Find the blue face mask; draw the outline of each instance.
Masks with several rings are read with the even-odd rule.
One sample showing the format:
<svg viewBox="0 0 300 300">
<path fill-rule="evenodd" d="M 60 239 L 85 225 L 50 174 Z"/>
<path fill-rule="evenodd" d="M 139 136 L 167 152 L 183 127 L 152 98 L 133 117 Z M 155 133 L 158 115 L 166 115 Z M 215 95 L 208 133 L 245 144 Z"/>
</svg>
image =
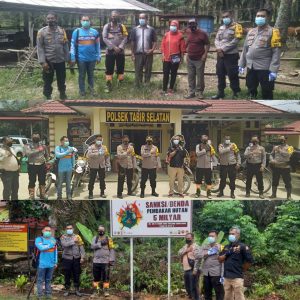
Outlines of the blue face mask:
<svg viewBox="0 0 300 300">
<path fill-rule="evenodd" d="M 139 19 L 139 23 L 141 26 L 145 26 L 146 22 L 146 20 L 144 19 Z"/>
<path fill-rule="evenodd" d="M 52 233 L 49 231 L 45 231 L 44 233 L 43 231 L 43 235 L 46 239 L 47 238 L 51 237 Z"/>
<path fill-rule="evenodd" d="M 66 232 L 68 235 L 72 235 L 73 233 L 73 229 L 67 229 Z"/>
<path fill-rule="evenodd" d="M 233 234 L 229 235 L 228 240 L 233 243 L 234 241 L 235 243 L 236 239 L 235 235 L 231 235 Z"/>
<path fill-rule="evenodd" d="M 227 17 L 225 18 L 223 18 L 223 22 L 225 25 L 229 25 L 231 22 L 231 18 Z"/>
<path fill-rule="evenodd" d="M 256 17 L 255 20 L 256 25 L 259 26 L 264 26 L 266 23 L 266 18 L 262 17 Z"/>
<path fill-rule="evenodd" d="M 177 32 L 177 27 L 173 25 L 170 26 L 170 31 L 173 32 Z"/>
<path fill-rule="evenodd" d="M 90 21 L 81 21 L 81 24 L 83 28 L 89 28 L 90 26 Z"/>
<path fill-rule="evenodd" d="M 64 146 L 67 147 L 69 146 L 69 142 L 64 142 Z"/>
<path fill-rule="evenodd" d="M 215 238 L 210 236 L 208 238 L 208 243 L 211 244 L 215 243 Z"/>
</svg>

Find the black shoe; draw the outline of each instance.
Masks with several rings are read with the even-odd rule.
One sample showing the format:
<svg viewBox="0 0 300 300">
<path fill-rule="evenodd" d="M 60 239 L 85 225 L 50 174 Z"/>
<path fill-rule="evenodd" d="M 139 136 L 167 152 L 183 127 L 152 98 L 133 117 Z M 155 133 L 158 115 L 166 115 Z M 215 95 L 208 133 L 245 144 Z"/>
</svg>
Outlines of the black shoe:
<svg viewBox="0 0 300 300">
<path fill-rule="evenodd" d="M 222 99 L 226 96 L 224 95 L 225 94 L 219 93 L 218 94 L 211 97 L 212 100 L 217 100 Z"/>
<path fill-rule="evenodd" d="M 239 99 L 239 94 L 240 93 L 237 92 L 233 93 L 232 98 L 232 99 L 237 100 L 235 99 Z"/>
<path fill-rule="evenodd" d="M 224 195 L 223 191 L 220 191 L 217 196 L 219 198 L 224 196 Z"/>
<path fill-rule="evenodd" d="M 100 198 L 107 198 L 107 194 L 106 196 L 104 192 L 102 192 L 101 191 Z"/>
<path fill-rule="evenodd" d="M 236 198 L 234 192 L 231 192 L 231 198 L 234 199 Z"/>
<path fill-rule="evenodd" d="M 132 192 L 128 192 L 127 194 L 128 196 L 132 196 L 134 194 Z"/>
<path fill-rule="evenodd" d="M 89 194 L 88 199 L 91 200 L 93 199 L 93 194 Z"/>
<path fill-rule="evenodd" d="M 264 194 L 263 193 L 259 193 L 259 197 L 260 199 L 264 199 Z"/>
<path fill-rule="evenodd" d="M 75 291 L 75 295 L 79 297 L 82 297 L 83 296 L 82 293 L 80 293 L 79 289 L 76 289 Z"/>
<path fill-rule="evenodd" d="M 277 195 L 276 194 L 272 194 L 270 197 L 270 199 L 276 199 L 277 197 Z"/>
<path fill-rule="evenodd" d="M 154 191 L 153 191 L 151 195 L 155 197 L 159 197 L 159 194 Z"/>
<path fill-rule="evenodd" d="M 145 196 L 143 191 L 142 193 L 141 191 L 140 198 L 144 198 Z"/>
<path fill-rule="evenodd" d="M 246 193 L 245 197 L 248 198 L 250 197 L 250 192 L 246 192 Z"/>
<path fill-rule="evenodd" d="M 67 291 L 62 295 L 65 297 L 69 296 L 70 295 L 70 291 L 69 290 L 65 290 Z"/>
<path fill-rule="evenodd" d="M 207 197 L 208 199 L 212 199 L 211 191 L 207 191 Z"/>
<path fill-rule="evenodd" d="M 62 100 L 63 101 L 67 99 L 67 95 L 64 93 L 60 93 L 60 100 Z"/>
<path fill-rule="evenodd" d="M 186 99 L 191 99 L 196 97 L 195 93 L 191 94 L 189 94 L 183 97 Z"/>
<path fill-rule="evenodd" d="M 122 199 L 123 199 L 123 198 L 122 194 L 119 194 L 118 193 L 117 198 Z"/>
</svg>

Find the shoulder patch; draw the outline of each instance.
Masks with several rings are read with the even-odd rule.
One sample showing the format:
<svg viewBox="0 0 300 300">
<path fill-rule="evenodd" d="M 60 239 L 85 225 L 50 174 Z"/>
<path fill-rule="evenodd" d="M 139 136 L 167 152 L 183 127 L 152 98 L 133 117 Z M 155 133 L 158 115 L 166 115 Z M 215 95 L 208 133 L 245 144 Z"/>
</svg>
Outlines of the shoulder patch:
<svg viewBox="0 0 300 300">
<path fill-rule="evenodd" d="M 238 39 L 242 38 L 243 34 L 243 29 L 241 25 L 237 23 L 235 25 L 235 38 L 240 38 Z"/>
<path fill-rule="evenodd" d="M 278 28 L 273 28 L 272 30 L 271 47 L 273 48 L 277 48 L 282 46 L 281 39 L 281 37 L 280 32 Z"/>
</svg>

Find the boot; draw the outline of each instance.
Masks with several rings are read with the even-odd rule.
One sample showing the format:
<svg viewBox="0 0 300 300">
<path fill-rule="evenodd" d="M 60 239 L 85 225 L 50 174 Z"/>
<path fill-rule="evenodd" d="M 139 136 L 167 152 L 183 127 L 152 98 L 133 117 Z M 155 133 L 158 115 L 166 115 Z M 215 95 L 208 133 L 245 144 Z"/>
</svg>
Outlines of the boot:
<svg viewBox="0 0 300 300">
<path fill-rule="evenodd" d="M 106 198 L 108 196 L 106 196 L 104 191 L 101 191 L 100 196 L 102 198 Z"/>
<path fill-rule="evenodd" d="M 216 100 L 223 99 L 225 97 L 224 92 L 225 91 L 218 91 L 217 95 L 212 96 L 211 98 L 212 100 Z"/>
<path fill-rule="evenodd" d="M 65 100 L 67 99 L 67 96 L 65 92 L 60 92 L 60 100 L 64 101 Z"/>
<path fill-rule="evenodd" d="M 196 191 L 195 196 L 196 198 L 200 198 L 201 193 L 201 189 L 199 188 L 197 188 Z"/>
<path fill-rule="evenodd" d="M 157 197 L 160 195 L 157 193 L 156 193 L 155 189 L 152 189 L 152 196 Z"/>
<path fill-rule="evenodd" d="M 68 287 L 63 295 L 64 297 L 68 297 L 70 294 L 70 290 Z"/>
<path fill-rule="evenodd" d="M 246 191 L 246 193 L 245 197 L 248 198 L 250 197 L 250 192 L 248 191 Z"/>
<path fill-rule="evenodd" d="M 91 200 L 93 199 L 93 194 L 94 193 L 90 192 L 89 193 L 88 199 Z"/>
<path fill-rule="evenodd" d="M 260 199 L 264 199 L 264 196 L 263 192 L 259 192 L 259 197 Z"/>
<path fill-rule="evenodd" d="M 145 197 L 144 190 L 145 189 L 141 189 L 140 198 L 144 198 Z"/>
<path fill-rule="evenodd" d="M 293 200 L 291 196 L 291 188 L 288 188 L 287 191 L 287 200 Z"/>
<path fill-rule="evenodd" d="M 79 297 L 82 297 L 82 293 L 80 293 L 79 288 L 75 288 L 75 295 Z"/>
<path fill-rule="evenodd" d="M 208 199 L 212 199 L 211 192 L 211 190 L 207 190 L 207 197 Z"/>
<path fill-rule="evenodd" d="M 29 200 L 35 200 L 35 188 L 30 188 L 28 189 L 29 193 Z"/>
<path fill-rule="evenodd" d="M 40 196 L 40 200 L 47 200 L 45 189 L 45 185 L 41 185 L 39 186 Z"/>
<path fill-rule="evenodd" d="M 110 80 L 109 79 L 106 83 L 106 87 L 104 91 L 106 92 L 104 93 L 110 93 L 112 90 L 112 81 Z"/>
<path fill-rule="evenodd" d="M 273 199 L 277 198 L 277 186 L 272 186 L 272 196 L 271 194 L 270 198 Z"/>
<path fill-rule="evenodd" d="M 235 191 L 231 191 L 231 198 L 234 199 L 236 198 L 234 192 Z"/>
<path fill-rule="evenodd" d="M 224 195 L 223 190 L 220 190 L 217 196 L 218 197 L 223 197 Z"/>
</svg>

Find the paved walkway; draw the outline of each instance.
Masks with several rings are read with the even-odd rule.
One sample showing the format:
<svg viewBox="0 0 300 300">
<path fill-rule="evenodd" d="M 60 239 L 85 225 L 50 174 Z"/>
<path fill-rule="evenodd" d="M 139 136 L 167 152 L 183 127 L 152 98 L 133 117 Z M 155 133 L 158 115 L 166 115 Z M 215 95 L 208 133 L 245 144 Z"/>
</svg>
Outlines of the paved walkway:
<svg viewBox="0 0 300 300">
<path fill-rule="evenodd" d="M 157 191 L 160 200 L 165 200 L 170 199 L 168 196 L 169 187 L 168 182 L 168 176 L 163 173 L 159 173 L 157 180 Z M 116 194 L 117 190 L 116 174 L 110 174 L 106 179 L 106 188 L 107 200 L 117 200 Z M 237 180 L 237 188 L 235 193 L 236 197 L 236 200 L 259 200 L 258 195 L 252 193 L 250 198 L 245 198 L 245 189 L 243 182 Z M 19 200 L 28 200 L 28 195 L 27 187 L 28 183 L 28 174 L 20 174 L 20 179 Z M 292 176 L 293 191 L 292 198 L 295 200 L 300 200 L 300 175 L 297 174 Z M 79 190 L 74 193 L 73 200 L 88 200 L 88 192 L 87 187 L 88 183 L 83 183 Z M 286 200 L 286 193 L 283 185 L 281 181 L 277 195 L 279 200 Z M 154 199 L 158 199 L 152 196 L 149 180 L 146 185 L 145 196 L 144 200 Z M 214 200 L 230 200 L 230 191 L 227 186 L 224 192 L 225 196 L 217 199 L 216 194 L 212 194 Z M 192 183 L 187 195 L 186 194 L 185 199 L 198 200 L 194 197 L 195 187 L 193 183 Z M 99 183 L 96 182 L 94 192 L 94 200 L 104 200 L 100 195 Z M 50 189 L 48 196 L 49 200 L 56 200 L 56 190 L 54 184 Z M 139 198 L 140 189 L 136 190 L 136 196 L 127 196 L 127 190 L 124 191 L 124 199 L 133 200 Z M 208 200 L 205 191 L 203 191 L 200 200 Z M 265 199 L 269 199 L 271 192 L 270 190 L 265 196 Z M 2 195 L 2 185 L 0 182 L 0 195 Z M 65 189 L 63 189 L 63 195 L 65 198 Z M 182 199 L 175 196 L 172 198 Z M 125 183 L 124 187 L 126 187 Z"/>
</svg>

